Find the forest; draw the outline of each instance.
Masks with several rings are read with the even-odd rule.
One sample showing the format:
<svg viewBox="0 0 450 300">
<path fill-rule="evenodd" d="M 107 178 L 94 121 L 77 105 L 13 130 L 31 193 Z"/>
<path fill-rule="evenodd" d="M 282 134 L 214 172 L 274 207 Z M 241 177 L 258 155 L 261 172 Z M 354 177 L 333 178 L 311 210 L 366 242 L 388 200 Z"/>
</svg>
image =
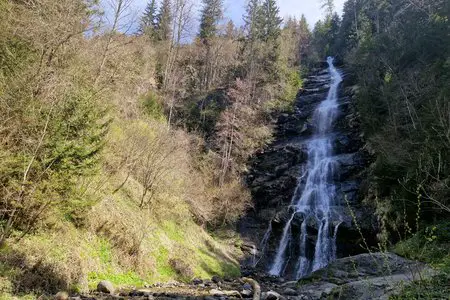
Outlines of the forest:
<svg viewBox="0 0 450 300">
<path fill-rule="evenodd" d="M 118 286 L 142 286 L 173 280 L 187 282 L 195 278 L 240 277 L 240 237 L 235 225 L 253 206 L 254 201 L 245 180 L 254 157 L 274 141 L 277 120 L 281 114 L 293 112 L 298 93 L 302 91 L 306 77 L 330 56 L 334 57 L 345 74 L 345 90 L 354 96 L 365 147 L 371 157 L 363 203 L 375 211 L 380 225 L 378 240 L 380 249 L 430 264 L 448 275 L 441 280 L 430 283 L 432 291 L 446 293 L 442 289 L 450 278 L 450 55 L 449 22 L 450 2 L 445 0 L 347 0 L 341 16 L 337 13 L 332 0 L 322 1 L 323 19 L 310 25 L 305 16 L 282 17 L 276 0 L 247 0 L 241 26 L 226 17 L 224 0 L 149 0 L 144 11 L 134 12 L 133 0 L 0 0 L 0 299 L 34 299 L 41 295 L 53 295 L 62 290 L 72 293 L 85 293 L 95 288 L 99 280 L 107 280 Z M 405 299 L 425 299 L 412 289 L 405 291 Z"/>
</svg>

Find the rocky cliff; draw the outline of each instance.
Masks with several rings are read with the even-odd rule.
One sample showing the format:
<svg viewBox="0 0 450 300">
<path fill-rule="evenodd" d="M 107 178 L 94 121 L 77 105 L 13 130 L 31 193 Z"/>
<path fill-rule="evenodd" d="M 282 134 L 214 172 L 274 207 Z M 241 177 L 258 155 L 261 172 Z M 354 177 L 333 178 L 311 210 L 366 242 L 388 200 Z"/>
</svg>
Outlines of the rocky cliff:
<svg viewBox="0 0 450 300">
<path fill-rule="evenodd" d="M 254 207 L 239 224 L 239 229 L 245 241 L 243 248 L 248 254 L 247 259 L 243 262 L 243 266 L 265 271 L 272 262 L 284 225 L 289 217 L 289 205 L 294 193 L 301 193 L 305 178 L 306 164 L 308 157 L 306 145 L 315 130 L 312 121 L 313 113 L 321 102 L 326 98 L 329 89 L 330 79 L 329 70 L 324 65 L 312 72 L 305 81 L 304 88 L 299 92 L 293 113 L 283 113 L 278 117 L 275 142 L 253 159 L 251 170 L 247 177 L 247 183 L 253 193 Z M 346 86 L 345 81 L 340 87 L 338 96 L 339 114 L 333 125 L 333 151 L 337 161 L 337 166 L 334 171 L 333 180 L 336 187 L 337 202 L 341 204 L 342 213 L 345 217 L 337 232 L 337 257 L 344 257 L 364 252 L 361 234 L 357 230 L 356 221 L 362 230 L 368 244 L 375 244 L 377 221 L 368 205 L 363 205 L 362 201 L 367 193 L 365 180 L 367 167 L 370 161 L 370 156 L 364 148 L 364 144 L 361 134 L 359 121 L 350 87 Z M 293 225 L 293 237 L 297 237 L 302 220 L 294 220 Z M 318 231 L 317 224 L 311 222 L 307 224 L 309 232 L 313 232 L 309 239 L 314 239 L 314 233 Z M 291 256 L 296 257 L 295 249 L 291 249 Z M 356 217 L 352 218 L 352 212 Z"/>
</svg>

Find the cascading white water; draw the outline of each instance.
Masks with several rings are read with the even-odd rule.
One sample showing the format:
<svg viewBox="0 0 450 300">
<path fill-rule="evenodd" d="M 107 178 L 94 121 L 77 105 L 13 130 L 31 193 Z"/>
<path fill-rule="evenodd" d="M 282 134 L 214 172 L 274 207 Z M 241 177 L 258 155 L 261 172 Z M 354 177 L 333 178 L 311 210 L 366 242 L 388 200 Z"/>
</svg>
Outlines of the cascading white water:
<svg viewBox="0 0 450 300">
<path fill-rule="evenodd" d="M 273 262 L 269 271 L 270 275 L 281 276 L 286 266 L 286 253 L 290 242 L 293 242 L 291 226 L 296 215 L 301 214 L 303 218 L 300 236 L 300 254 L 296 263 L 295 274 L 298 279 L 311 272 L 324 267 L 330 262 L 336 258 L 336 240 L 337 230 L 342 221 L 333 219 L 339 213 L 333 211 L 334 201 L 336 197 L 335 187 L 332 181 L 333 170 L 336 164 L 332 148 L 333 140 L 330 134 L 333 123 L 336 119 L 338 112 L 338 88 L 343 78 L 333 64 L 333 58 L 329 57 L 328 62 L 331 79 L 330 89 L 326 98 L 314 112 L 313 120 L 316 130 L 314 136 L 307 144 L 308 154 L 307 173 L 306 182 L 301 193 L 296 192 L 291 202 L 293 213 L 283 229 L 282 236 Z M 318 230 L 313 259 L 308 259 L 306 254 L 307 242 L 307 223 L 317 223 Z"/>
</svg>

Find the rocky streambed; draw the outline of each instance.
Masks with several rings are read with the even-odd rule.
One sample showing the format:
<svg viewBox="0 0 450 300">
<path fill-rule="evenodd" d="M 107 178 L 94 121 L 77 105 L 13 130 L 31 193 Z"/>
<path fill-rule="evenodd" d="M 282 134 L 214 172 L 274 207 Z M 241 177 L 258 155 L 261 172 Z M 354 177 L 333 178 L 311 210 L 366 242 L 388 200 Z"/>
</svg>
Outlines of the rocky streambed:
<svg viewBox="0 0 450 300">
<path fill-rule="evenodd" d="M 404 259 L 392 253 L 369 253 L 336 260 L 327 267 L 313 273 L 309 276 L 298 281 L 289 281 L 282 278 L 271 277 L 261 273 L 254 273 L 245 278 L 230 279 L 214 277 L 210 280 L 195 279 L 190 283 L 180 283 L 176 282 L 153 285 L 143 289 L 117 291 L 108 283 L 103 282 L 96 292 L 90 294 L 63 298 L 57 298 L 61 300 L 68 299 L 76 300 L 87 299 L 137 299 L 186 300 L 190 299 L 209 300 L 232 300 L 236 299 L 273 300 L 308 300 L 331 299 L 355 299 L 359 300 L 380 299 L 387 299 L 415 280 L 423 279 L 431 277 L 436 273 L 424 264 Z"/>
</svg>

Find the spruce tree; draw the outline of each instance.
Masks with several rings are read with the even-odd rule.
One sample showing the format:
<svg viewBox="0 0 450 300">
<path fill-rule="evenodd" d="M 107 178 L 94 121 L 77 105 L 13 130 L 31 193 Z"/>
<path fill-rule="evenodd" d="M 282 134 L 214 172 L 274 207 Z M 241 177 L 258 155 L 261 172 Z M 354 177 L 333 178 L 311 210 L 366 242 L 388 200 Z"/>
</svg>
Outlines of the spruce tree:
<svg viewBox="0 0 450 300">
<path fill-rule="evenodd" d="M 199 35 L 198 35 L 202 42 L 206 44 L 211 38 L 217 35 L 217 25 L 223 13 L 223 0 L 203 0 L 203 8 L 201 12 L 201 16 L 200 29 Z"/>
<path fill-rule="evenodd" d="M 275 44 L 281 32 L 280 27 L 282 20 L 279 16 L 279 9 L 277 5 L 275 0 L 264 0 L 264 1 L 261 7 L 261 11 L 262 15 L 264 32 L 263 36 L 263 40 L 267 42 L 270 41 Z"/>
<path fill-rule="evenodd" d="M 246 34 L 246 40 L 253 42 L 258 39 L 262 38 L 263 32 L 263 24 L 261 12 L 261 7 L 260 0 L 250 0 L 246 9 L 246 13 L 243 18 L 245 23 L 244 27 Z"/>
<path fill-rule="evenodd" d="M 281 27 L 282 20 L 279 16 L 279 9 L 277 5 L 275 0 L 264 0 L 261 7 L 261 13 L 263 25 L 263 42 L 265 43 L 263 59 L 263 71 L 267 74 L 266 82 L 275 82 L 278 80 L 279 76 L 278 62 L 280 54 L 280 42 L 279 38 L 281 34 Z"/>
<path fill-rule="evenodd" d="M 140 33 L 148 35 L 150 38 L 154 38 L 156 27 L 156 19 L 157 7 L 156 0 L 152 0 L 148 2 L 148 3 L 141 19 L 141 22 L 139 30 Z"/>
<path fill-rule="evenodd" d="M 155 30 L 157 40 L 162 41 L 167 41 L 171 39 L 172 29 L 171 31 L 172 22 L 171 1 L 169 0 L 163 0 L 162 4 L 156 17 L 156 30 Z"/>
</svg>

